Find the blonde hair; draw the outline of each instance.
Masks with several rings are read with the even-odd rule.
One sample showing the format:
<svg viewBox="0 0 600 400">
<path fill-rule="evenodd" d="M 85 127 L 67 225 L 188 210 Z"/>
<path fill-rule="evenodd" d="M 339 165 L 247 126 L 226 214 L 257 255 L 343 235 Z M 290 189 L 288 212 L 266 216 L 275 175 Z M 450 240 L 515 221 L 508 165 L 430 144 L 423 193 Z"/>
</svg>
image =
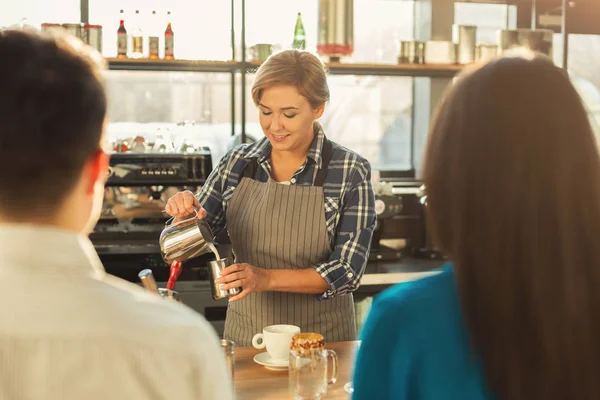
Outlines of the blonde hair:
<svg viewBox="0 0 600 400">
<path fill-rule="evenodd" d="M 277 85 L 291 85 L 296 87 L 301 95 L 307 99 L 312 108 L 316 108 L 328 102 L 330 98 L 329 88 L 327 82 L 327 70 L 322 61 L 316 56 L 309 52 L 295 49 L 281 51 L 272 55 L 260 66 L 257 71 L 252 88 L 252 98 L 255 104 L 258 105 L 262 96 L 264 89 Z"/>
</svg>

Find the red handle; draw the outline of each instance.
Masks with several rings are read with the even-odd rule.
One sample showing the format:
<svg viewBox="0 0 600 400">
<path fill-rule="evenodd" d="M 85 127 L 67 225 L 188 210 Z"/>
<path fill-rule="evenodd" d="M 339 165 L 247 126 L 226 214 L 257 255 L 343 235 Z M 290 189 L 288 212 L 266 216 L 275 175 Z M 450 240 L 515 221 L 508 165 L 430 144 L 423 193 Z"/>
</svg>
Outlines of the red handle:
<svg viewBox="0 0 600 400">
<path fill-rule="evenodd" d="M 171 265 L 170 270 L 170 276 L 167 285 L 167 289 L 172 290 L 174 290 L 175 285 L 178 278 L 182 270 L 182 262 L 178 261 L 174 261 Z"/>
</svg>

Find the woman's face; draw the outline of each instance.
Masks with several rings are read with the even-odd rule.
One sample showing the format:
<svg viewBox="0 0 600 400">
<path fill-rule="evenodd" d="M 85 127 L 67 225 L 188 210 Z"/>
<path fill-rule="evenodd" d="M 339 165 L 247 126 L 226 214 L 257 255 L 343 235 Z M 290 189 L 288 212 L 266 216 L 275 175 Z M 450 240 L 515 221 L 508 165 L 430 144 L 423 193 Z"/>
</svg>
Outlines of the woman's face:
<svg viewBox="0 0 600 400">
<path fill-rule="evenodd" d="M 259 120 L 264 133 L 275 151 L 306 151 L 313 139 L 313 122 L 322 115 L 324 109 L 323 105 L 313 109 L 306 98 L 300 94 L 295 86 L 289 85 L 279 85 L 264 89 L 258 106 L 259 112 Z"/>
</svg>

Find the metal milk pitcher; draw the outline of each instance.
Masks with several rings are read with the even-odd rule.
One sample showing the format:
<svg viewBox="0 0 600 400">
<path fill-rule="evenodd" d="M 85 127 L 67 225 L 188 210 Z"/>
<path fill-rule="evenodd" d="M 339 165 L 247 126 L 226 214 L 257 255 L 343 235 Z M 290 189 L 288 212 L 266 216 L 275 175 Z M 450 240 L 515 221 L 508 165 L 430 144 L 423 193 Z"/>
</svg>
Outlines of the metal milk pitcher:
<svg viewBox="0 0 600 400">
<path fill-rule="evenodd" d="M 231 265 L 232 263 L 230 258 L 222 258 L 208 262 L 209 271 L 209 275 L 211 279 L 211 293 L 214 300 L 219 300 L 227 298 L 231 296 L 239 294 L 242 290 L 242 288 L 233 288 L 226 290 L 221 289 L 222 284 L 218 284 L 214 281 L 221 277 L 221 273 L 223 269 Z"/>
<path fill-rule="evenodd" d="M 196 211 L 196 216 L 167 226 L 161 233 L 159 241 L 162 258 L 169 264 L 175 261 L 183 262 L 207 253 L 211 251 L 209 244 L 212 244 L 214 237 L 211 229 L 206 221 L 198 219 Z"/>
</svg>

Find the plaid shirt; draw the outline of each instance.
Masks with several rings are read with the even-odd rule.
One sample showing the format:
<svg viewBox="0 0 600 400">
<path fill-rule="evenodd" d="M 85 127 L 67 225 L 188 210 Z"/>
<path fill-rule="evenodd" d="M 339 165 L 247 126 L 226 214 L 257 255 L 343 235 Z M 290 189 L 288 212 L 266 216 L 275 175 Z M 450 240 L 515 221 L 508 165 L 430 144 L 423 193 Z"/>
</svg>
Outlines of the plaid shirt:
<svg viewBox="0 0 600 400">
<path fill-rule="evenodd" d="M 325 299 L 356 290 L 366 267 L 372 236 L 376 221 L 374 206 L 374 194 L 372 189 L 370 163 L 357 154 L 337 144 L 332 142 L 332 157 L 323 187 L 324 191 L 325 218 L 332 252 L 329 260 L 312 266 L 328 282 L 328 289 L 319 298 Z M 257 158 L 259 166 L 255 177 L 258 181 L 267 182 L 271 173 L 270 159 L 271 145 L 266 137 L 254 143 L 241 145 L 231 150 L 222 158 L 197 195 L 198 199 L 208 213 L 206 220 L 216 234 L 225 228 L 227 208 L 245 167 L 253 158 Z M 321 153 L 325 136 L 322 129 L 318 129 L 304 164 L 296 171 L 290 181 L 291 185 L 313 185 L 317 173 L 322 163 Z"/>
</svg>

